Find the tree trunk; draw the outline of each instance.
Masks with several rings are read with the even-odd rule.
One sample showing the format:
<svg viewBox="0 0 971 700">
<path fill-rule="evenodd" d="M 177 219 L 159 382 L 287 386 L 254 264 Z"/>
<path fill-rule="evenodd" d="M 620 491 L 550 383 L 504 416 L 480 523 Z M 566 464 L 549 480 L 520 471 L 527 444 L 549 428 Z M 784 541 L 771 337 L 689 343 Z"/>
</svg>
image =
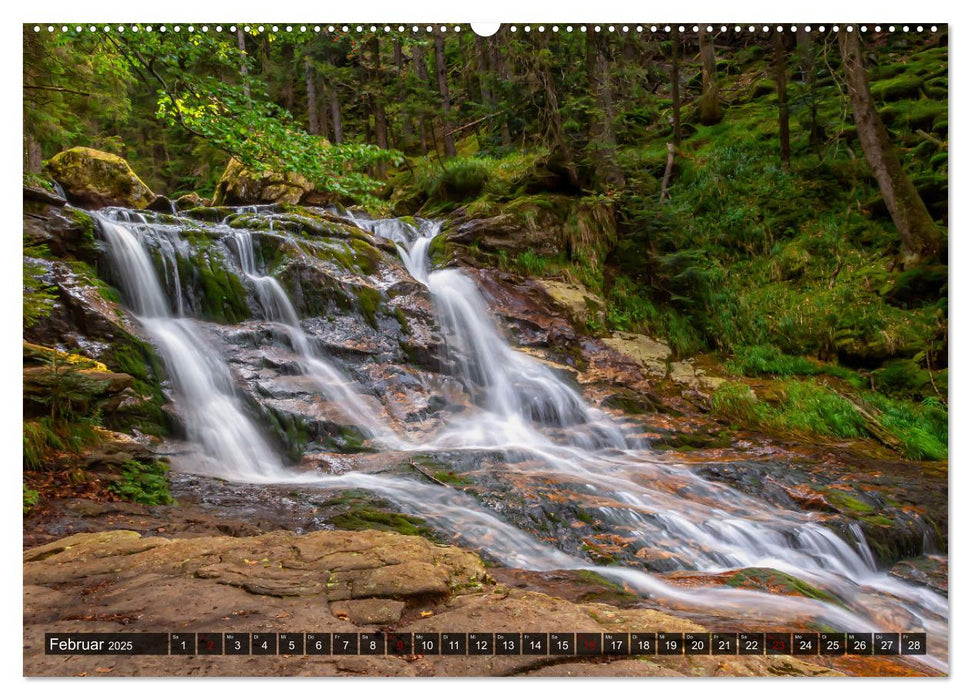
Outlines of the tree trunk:
<svg viewBox="0 0 971 700">
<path fill-rule="evenodd" d="M 331 132 L 329 116 L 326 95 L 326 87 L 324 83 L 324 90 L 317 90 L 315 84 L 315 93 L 317 97 L 317 106 L 318 134 L 327 137 Z"/>
<path fill-rule="evenodd" d="M 25 131 L 24 140 L 24 167 L 27 172 L 34 173 L 40 173 L 42 169 L 42 152 L 40 144 L 30 132 Z"/>
<path fill-rule="evenodd" d="M 295 96 L 294 80 L 295 64 L 294 48 L 292 44 L 284 44 L 281 51 L 284 68 L 285 76 L 282 92 L 283 103 L 286 110 L 292 114 L 294 110 Z"/>
<path fill-rule="evenodd" d="M 494 76 L 503 81 L 508 81 L 508 75 L 504 58 L 501 51 L 500 42 L 500 35 L 498 33 L 489 38 L 490 55 Z M 509 123 L 504 111 L 501 121 L 501 139 L 503 147 L 509 147 L 512 141 Z M 496 94 L 499 90 L 494 88 L 493 95 L 498 102 L 500 97 Z"/>
<path fill-rule="evenodd" d="M 909 265 L 936 256 L 942 248 L 942 237 L 912 182 L 907 176 L 898 158 L 886 129 L 879 117 L 869 89 L 858 27 L 853 27 L 853 31 L 840 31 L 838 35 L 847 89 L 852 105 L 857 132 L 864 154 L 877 180 L 883 198 L 902 240 L 904 264 Z"/>
<path fill-rule="evenodd" d="M 678 31 L 672 28 L 671 40 L 672 44 L 671 49 L 671 83 L 672 105 L 673 133 L 673 142 L 676 149 L 680 147 L 681 139 L 681 111 L 679 63 L 680 47 L 680 35 Z"/>
<path fill-rule="evenodd" d="M 306 91 L 307 103 L 308 125 L 308 133 L 316 135 L 320 133 L 320 128 L 317 109 L 316 78 L 314 69 L 311 60 L 309 56 L 304 56 L 304 67 Z"/>
<path fill-rule="evenodd" d="M 410 112 L 403 108 L 400 115 L 402 151 L 413 145 L 413 134 L 414 128 Z M 397 74 L 398 80 L 402 86 L 405 85 L 405 69 L 403 53 L 401 43 L 396 37 L 393 41 L 393 56 Z M 404 95 L 401 95 L 401 99 L 404 100 Z"/>
<path fill-rule="evenodd" d="M 423 86 L 429 85 L 429 78 L 423 50 L 420 44 L 416 43 L 412 45 L 412 64 L 416 75 Z M 429 134 L 430 130 L 428 124 L 424 108 L 418 121 L 419 135 L 422 151 L 427 152 L 429 149 Z"/>
<path fill-rule="evenodd" d="M 436 71 L 440 96 L 442 101 L 443 123 L 443 140 L 444 156 L 449 157 L 456 157 L 456 151 L 451 132 L 451 104 L 445 60 L 443 36 L 441 32 L 436 32 L 434 41 L 436 65 Z"/>
<path fill-rule="evenodd" d="M 370 42 L 371 55 L 370 80 L 370 100 L 374 116 L 375 139 L 378 146 L 385 149 L 388 147 L 388 127 L 384 104 L 383 86 L 381 70 L 379 37 L 375 35 Z"/>
<path fill-rule="evenodd" d="M 818 115 L 818 107 L 816 97 L 815 58 L 813 44 L 812 32 L 799 31 L 797 35 L 797 50 L 802 81 L 806 87 L 810 115 L 809 136 L 809 144 L 815 147 L 821 145 L 826 139 L 825 129 L 819 124 Z"/>
<path fill-rule="evenodd" d="M 240 59 L 240 72 L 243 79 L 243 85 L 245 97 L 250 100 L 250 92 L 248 82 L 248 70 L 246 58 L 245 34 L 241 26 L 237 26 L 237 46 L 242 55 Z"/>
<path fill-rule="evenodd" d="M 332 127 L 333 129 L 334 143 L 342 143 L 344 138 L 342 122 L 341 107 L 336 88 L 332 80 L 327 79 L 325 82 L 328 102 L 330 107 Z"/>
<path fill-rule="evenodd" d="M 595 98 L 597 107 L 592 116 L 590 134 L 593 147 L 593 157 L 596 173 L 596 179 L 601 183 L 614 188 L 624 187 L 624 177 L 616 162 L 616 137 L 614 127 L 614 109 L 609 76 L 609 66 L 604 37 L 588 30 L 586 40 L 586 49 L 589 90 Z"/>
<path fill-rule="evenodd" d="M 491 88 L 491 73 L 488 61 L 488 50 L 486 38 L 476 35 L 475 42 L 478 71 L 479 85 L 482 105 L 494 111 L 494 103 Z"/>
<path fill-rule="evenodd" d="M 552 128 L 555 146 L 558 153 L 562 156 L 571 186 L 575 187 L 579 186 L 579 178 L 572 149 L 566 138 L 559 107 L 558 98 L 551 73 L 543 58 L 543 52 L 540 51 L 535 55 L 539 57 L 534 64 L 536 72 L 543 89 L 546 100 L 547 110 L 547 117 Z M 540 39 L 540 49 L 545 48 L 546 42 L 545 37 Z"/>
<path fill-rule="evenodd" d="M 702 92 L 699 108 L 699 119 L 703 125 L 712 125 L 717 123 L 722 119 L 717 77 L 717 69 L 713 38 L 703 26 L 699 26 L 698 36 L 700 55 L 702 63 Z"/>
<path fill-rule="evenodd" d="M 790 144 L 787 90 L 787 78 L 785 48 L 782 32 L 776 32 L 775 39 L 775 75 L 777 91 L 779 116 L 779 129 L 780 159 L 783 167 L 787 171 L 790 167 Z"/>
</svg>

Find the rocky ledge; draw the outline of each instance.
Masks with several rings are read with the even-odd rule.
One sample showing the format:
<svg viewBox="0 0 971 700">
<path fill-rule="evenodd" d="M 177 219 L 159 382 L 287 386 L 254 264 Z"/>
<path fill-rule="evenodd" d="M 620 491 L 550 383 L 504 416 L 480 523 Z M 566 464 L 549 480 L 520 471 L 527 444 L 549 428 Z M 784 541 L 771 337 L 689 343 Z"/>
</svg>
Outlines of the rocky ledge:
<svg viewBox="0 0 971 700">
<path fill-rule="evenodd" d="M 249 537 L 207 536 L 170 539 L 119 530 L 76 534 L 24 552 L 24 674 L 29 675 L 375 675 L 398 676 L 459 675 L 694 676 L 837 675 L 836 671 L 794 657 L 628 657 L 444 656 L 370 657 L 308 656 L 140 657 L 44 656 L 44 632 L 93 631 L 219 631 L 274 632 L 310 630 L 345 632 L 382 630 L 403 632 L 532 631 L 704 631 L 699 624 L 653 610 L 621 607 L 572 595 L 559 597 L 536 591 L 536 586 L 513 587 L 496 581 L 515 579 L 502 569 L 493 576 L 476 555 L 453 546 L 434 544 L 420 537 L 373 531 L 320 531 L 303 535 L 280 531 Z"/>
</svg>

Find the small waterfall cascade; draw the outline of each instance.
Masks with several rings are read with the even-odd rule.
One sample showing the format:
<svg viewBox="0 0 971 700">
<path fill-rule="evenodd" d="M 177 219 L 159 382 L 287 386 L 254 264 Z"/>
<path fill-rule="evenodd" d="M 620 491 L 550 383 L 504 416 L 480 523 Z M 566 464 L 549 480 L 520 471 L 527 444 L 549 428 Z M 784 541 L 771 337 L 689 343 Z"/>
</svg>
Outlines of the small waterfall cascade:
<svg viewBox="0 0 971 700">
<path fill-rule="evenodd" d="M 173 313 L 146 248 L 126 223 L 116 222 L 102 215 L 99 222 L 128 302 L 135 316 L 160 353 L 168 376 L 179 399 L 179 409 L 185 412 L 184 423 L 190 438 L 201 446 L 209 462 L 208 467 L 220 476 L 243 475 L 253 478 L 277 477 L 283 469 L 281 461 L 246 412 L 225 362 L 200 333 L 194 321 Z"/>
<path fill-rule="evenodd" d="M 98 215 L 110 260 L 127 304 L 161 355 L 188 433 L 207 457 L 199 472 L 241 482 L 290 485 L 310 489 L 365 489 L 388 499 L 445 532 L 460 532 L 466 545 L 479 548 L 506 565 L 536 569 L 591 568 L 664 605 L 700 612 L 731 611 L 748 619 L 818 621 L 838 629 L 863 631 L 879 628 L 887 615 L 925 631 L 946 649 L 947 601 L 931 590 L 901 581 L 879 571 L 858 526 L 846 539 L 839 536 L 815 513 L 780 508 L 708 479 L 630 439 L 608 414 L 587 404 L 579 392 L 547 364 L 510 346 L 474 280 L 457 268 L 434 269 L 430 254 L 441 225 L 432 221 L 347 217 L 357 226 L 395 243 L 407 272 L 427 288 L 446 349 L 443 368 L 466 389 L 471 405 L 444 414 L 437 432 L 421 441 L 394 431 L 305 331 L 289 296 L 276 278 L 261 271 L 255 236 L 268 234 L 217 224 L 215 233 L 235 258 L 242 283 L 250 288 L 263 318 L 275 325 L 292 349 L 301 372 L 312 379 L 318 391 L 385 451 L 489 451 L 510 457 L 494 467 L 529 482 L 551 482 L 587 500 L 595 517 L 671 560 L 673 568 L 715 574 L 742 568 L 771 568 L 798 577 L 829 596 L 820 600 L 706 585 L 684 589 L 643 570 L 620 566 L 596 567 L 512 525 L 463 491 L 390 474 L 349 473 L 333 476 L 289 469 L 261 432 L 218 349 L 207 340 L 204 325 L 185 315 L 191 305 L 183 298 L 179 276 L 185 262 L 185 244 L 178 232 L 148 223 L 142 214 L 120 210 Z"/>
</svg>

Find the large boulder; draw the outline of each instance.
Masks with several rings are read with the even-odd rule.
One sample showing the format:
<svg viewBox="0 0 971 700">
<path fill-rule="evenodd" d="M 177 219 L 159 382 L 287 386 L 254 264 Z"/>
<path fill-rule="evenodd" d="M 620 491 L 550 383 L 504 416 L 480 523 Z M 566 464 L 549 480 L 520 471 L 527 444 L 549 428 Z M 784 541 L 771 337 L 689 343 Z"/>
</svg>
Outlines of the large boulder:
<svg viewBox="0 0 971 700">
<path fill-rule="evenodd" d="M 75 147 L 59 153 L 46 162 L 45 169 L 48 175 L 59 183 L 72 203 L 82 207 L 95 209 L 110 206 L 137 208 L 146 208 L 156 199 L 156 195 L 135 173 L 123 158 L 106 152 L 84 147 Z"/>
<path fill-rule="evenodd" d="M 443 229 L 447 242 L 460 247 L 471 247 L 488 253 L 499 254 L 514 258 L 524 255 L 542 258 L 554 258 L 563 254 L 573 260 L 583 260 L 596 265 L 616 239 L 616 225 L 611 205 L 604 203 L 586 201 L 563 195 L 541 194 L 520 197 L 510 202 L 497 203 L 487 206 L 461 207 L 450 214 Z"/>
<path fill-rule="evenodd" d="M 258 172 L 247 167 L 237 159 L 232 158 L 216 185 L 212 201 L 212 206 L 237 206 L 261 204 L 299 204 L 304 203 L 318 205 L 330 203 L 327 196 L 317 191 L 308 179 L 297 173 Z"/>
</svg>

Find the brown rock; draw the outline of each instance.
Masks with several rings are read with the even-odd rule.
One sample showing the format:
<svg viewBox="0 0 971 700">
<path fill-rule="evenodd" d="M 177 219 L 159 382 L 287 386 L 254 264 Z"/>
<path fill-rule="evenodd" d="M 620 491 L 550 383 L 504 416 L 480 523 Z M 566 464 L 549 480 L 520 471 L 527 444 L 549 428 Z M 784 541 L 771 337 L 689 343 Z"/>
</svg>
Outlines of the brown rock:
<svg viewBox="0 0 971 700">
<path fill-rule="evenodd" d="M 405 602 L 379 598 L 366 598 L 368 599 L 350 600 L 331 603 L 330 607 L 333 614 L 338 617 L 344 617 L 357 625 L 385 625 L 398 623 L 405 608 Z"/>
</svg>

